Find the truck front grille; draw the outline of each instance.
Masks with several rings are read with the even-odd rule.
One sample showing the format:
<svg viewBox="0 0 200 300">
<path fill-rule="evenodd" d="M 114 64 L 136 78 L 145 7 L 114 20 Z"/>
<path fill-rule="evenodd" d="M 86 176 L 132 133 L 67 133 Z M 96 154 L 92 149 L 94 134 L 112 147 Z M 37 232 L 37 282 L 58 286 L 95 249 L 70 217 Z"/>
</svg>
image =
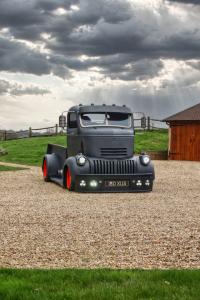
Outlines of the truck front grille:
<svg viewBox="0 0 200 300">
<path fill-rule="evenodd" d="M 102 157 L 123 157 L 127 155 L 127 148 L 100 148 L 100 153 Z"/>
<path fill-rule="evenodd" d="M 93 160 L 93 173 L 96 174 L 134 174 L 134 160 L 102 160 L 98 159 L 100 160 Z"/>
</svg>

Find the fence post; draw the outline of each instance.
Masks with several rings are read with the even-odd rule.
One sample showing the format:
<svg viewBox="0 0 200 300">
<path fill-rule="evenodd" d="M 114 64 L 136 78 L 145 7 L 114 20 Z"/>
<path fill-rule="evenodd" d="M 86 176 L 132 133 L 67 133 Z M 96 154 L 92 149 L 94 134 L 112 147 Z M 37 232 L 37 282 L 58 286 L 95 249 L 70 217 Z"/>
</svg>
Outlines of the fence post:
<svg viewBox="0 0 200 300">
<path fill-rule="evenodd" d="M 4 139 L 6 142 L 7 138 L 7 131 L 5 129 L 4 135 Z"/>
<path fill-rule="evenodd" d="M 146 118 L 144 115 L 141 119 L 141 128 L 145 130 L 146 128 Z"/>
<path fill-rule="evenodd" d="M 58 135 L 58 124 L 56 124 L 55 129 L 55 134 Z"/>
<path fill-rule="evenodd" d="M 151 129 L 150 117 L 148 115 L 147 122 L 147 126 L 149 132 Z"/>
<path fill-rule="evenodd" d="M 32 137 L 32 129 L 33 128 L 29 127 L 29 137 Z"/>
</svg>

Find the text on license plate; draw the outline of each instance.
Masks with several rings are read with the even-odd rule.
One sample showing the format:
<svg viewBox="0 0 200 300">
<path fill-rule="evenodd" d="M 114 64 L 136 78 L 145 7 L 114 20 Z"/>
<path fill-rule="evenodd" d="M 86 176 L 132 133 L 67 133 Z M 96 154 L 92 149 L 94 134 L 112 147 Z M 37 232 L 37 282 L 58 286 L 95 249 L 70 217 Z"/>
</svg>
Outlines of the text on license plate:
<svg viewBox="0 0 200 300">
<path fill-rule="evenodd" d="M 123 181 L 116 180 L 118 181 L 105 181 L 105 186 L 108 187 L 128 187 L 129 185 L 129 181 L 125 180 L 126 181 L 121 180 Z"/>
</svg>

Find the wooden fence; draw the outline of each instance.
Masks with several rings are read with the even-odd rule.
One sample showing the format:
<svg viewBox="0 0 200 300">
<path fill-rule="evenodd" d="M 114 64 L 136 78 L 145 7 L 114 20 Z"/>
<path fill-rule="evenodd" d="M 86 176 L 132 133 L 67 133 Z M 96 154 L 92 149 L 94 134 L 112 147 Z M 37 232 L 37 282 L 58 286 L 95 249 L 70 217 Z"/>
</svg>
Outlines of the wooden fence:
<svg viewBox="0 0 200 300">
<path fill-rule="evenodd" d="M 162 121 L 157 119 L 154 119 L 150 117 L 148 117 L 144 116 L 140 118 L 134 118 L 134 125 L 135 129 L 141 129 L 151 131 L 149 130 L 164 129 L 168 128 L 166 124 Z"/>
<path fill-rule="evenodd" d="M 55 124 L 55 126 L 40 128 L 34 128 L 30 127 L 26 130 L 15 131 L 9 130 L 0 130 L 0 140 L 9 140 L 27 138 L 33 137 L 48 136 L 60 135 L 63 133 L 62 129 L 59 128 L 58 124 Z"/>
<path fill-rule="evenodd" d="M 63 130 L 57 125 L 59 124 L 55 124 L 55 126 L 40 128 L 34 128 L 30 127 L 26 130 L 15 131 L 9 130 L 0 130 L 0 140 L 9 140 L 27 138 L 33 137 L 48 136 L 62 135 L 63 134 Z M 135 129 L 142 130 L 151 130 L 162 129 L 167 128 L 165 122 L 164 124 L 161 120 L 153 119 L 152 118 L 143 116 L 142 118 L 134 119 L 134 123 Z"/>
</svg>

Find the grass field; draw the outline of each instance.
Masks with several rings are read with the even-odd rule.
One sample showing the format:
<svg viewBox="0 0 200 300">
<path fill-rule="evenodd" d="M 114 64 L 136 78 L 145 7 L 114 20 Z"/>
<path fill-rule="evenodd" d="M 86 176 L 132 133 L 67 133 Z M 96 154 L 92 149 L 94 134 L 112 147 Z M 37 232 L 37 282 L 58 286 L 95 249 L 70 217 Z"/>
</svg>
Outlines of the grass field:
<svg viewBox="0 0 200 300">
<path fill-rule="evenodd" d="M 19 140 L 3 141 L 0 142 L 0 148 L 2 147 L 8 151 L 8 154 L 0 157 L 0 161 L 10 162 L 23 164 L 28 165 L 36 165 L 40 166 L 42 162 L 43 157 L 46 152 L 48 142 L 49 143 L 53 143 L 61 145 L 66 145 L 66 137 L 64 136 L 51 136 L 49 137 L 38 137 L 22 139 Z"/>
<path fill-rule="evenodd" d="M 138 153 L 139 153 L 144 150 L 145 151 L 166 151 L 168 148 L 168 130 L 164 129 L 163 130 L 149 131 L 136 131 L 135 138 L 135 152 Z"/>
<path fill-rule="evenodd" d="M 184 270 L 180 271 L 176 270 L 165 271 L 153 270 L 155 271 L 125 270 L 104 270 L 102 269 L 96 270 L 11 270 L 0 270 L 0 299 L 5 300 L 37 300 L 42 299 L 47 300 L 62 300 L 66 299 L 75 300 L 81 299 L 110 300 L 116 299 L 121 300 L 147 299 L 158 300 L 174 299 L 179 300 L 184 300 L 199 299 L 200 291 L 200 271 L 196 270 Z"/>
<path fill-rule="evenodd" d="M 37 137 L 17 140 L 7 141 L 0 141 L 0 146 L 8 151 L 8 154 L 0 157 L 0 161 L 10 162 L 23 164 L 30 165 L 41 165 L 42 160 L 43 156 L 46 151 L 47 145 L 49 143 L 53 143 L 61 145 L 66 145 L 66 136 L 53 136 L 51 137 Z M 138 153 L 145 149 L 145 151 L 152 150 L 158 151 L 161 150 L 167 150 L 168 140 L 168 134 L 167 130 L 158 130 L 160 131 L 142 132 L 137 131 L 135 137 L 135 152 Z"/>
</svg>

